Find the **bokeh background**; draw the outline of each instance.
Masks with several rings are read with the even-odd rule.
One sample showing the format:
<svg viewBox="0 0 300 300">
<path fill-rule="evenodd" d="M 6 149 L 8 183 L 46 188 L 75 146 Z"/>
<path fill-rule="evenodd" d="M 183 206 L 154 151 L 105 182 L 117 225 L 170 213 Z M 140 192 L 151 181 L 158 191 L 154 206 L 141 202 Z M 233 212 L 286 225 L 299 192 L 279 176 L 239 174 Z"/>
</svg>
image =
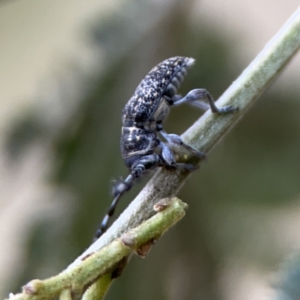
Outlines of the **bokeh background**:
<svg viewBox="0 0 300 300">
<path fill-rule="evenodd" d="M 158 62 L 175 55 L 196 57 L 197 62 L 180 90 L 182 94 L 193 88 L 204 87 L 217 98 L 230 85 L 284 23 L 300 4 L 297 0 L 224 1 L 208 0 L 142 0 L 85 0 L 1 0 L 0 6 L 0 293 L 3 299 L 10 292 L 18 292 L 25 283 L 34 278 L 45 278 L 58 273 L 76 258 L 90 243 L 95 231 L 111 201 L 111 180 L 127 174 L 119 149 L 121 110 L 144 75 Z M 300 60 L 297 56 L 262 96 L 242 120 L 216 148 L 180 192 L 179 197 L 189 204 L 190 208 L 186 217 L 157 243 L 145 260 L 134 257 L 122 276 L 113 285 L 106 299 L 245 299 L 273 299 L 288 269 L 295 266 L 300 245 L 300 92 Z M 174 109 L 166 123 L 166 131 L 180 134 L 201 115 L 194 107 L 182 106 Z M 145 179 L 122 199 L 118 213 L 123 209 L 145 183 Z"/>
</svg>

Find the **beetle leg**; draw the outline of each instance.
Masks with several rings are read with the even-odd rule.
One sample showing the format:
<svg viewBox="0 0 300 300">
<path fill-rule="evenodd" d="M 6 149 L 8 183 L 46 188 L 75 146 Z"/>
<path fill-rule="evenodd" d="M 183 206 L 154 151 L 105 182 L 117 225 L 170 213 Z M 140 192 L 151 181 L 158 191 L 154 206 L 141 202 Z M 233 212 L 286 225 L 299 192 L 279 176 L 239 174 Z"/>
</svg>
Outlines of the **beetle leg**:
<svg viewBox="0 0 300 300">
<path fill-rule="evenodd" d="M 201 159 L 203 159 L 205 158 L 205 154 L 202 152 L 195 149 L 183 142 L 179 135 L 175 134 L 169 134 L 167 133 L 163 130 L 160 131 L 160 132 L 164 138 L 169 142 L 167 143 L 179 145 L 185 148 L 186 149 L 195 156 Z"/>
<path fill-rule="evenodd" d="M 181 163 L 177 163 L 172 152 L 166 143 L 160 142 L 159 146 L 161 147 L 162 151 L 162 157 L 166 165 L 171 167 L 185 169 L 191 171 L 195 170 L 197 168 L 195 165 L 191 164 Z"/>
<path fill-rule="evenodd" d="M 188 103 L 199 108 L 203 110 L 206 110 L 210 108 L 213 113 L 222 114 L 230 113 L 239 109 L 230 105 L 231 106 L 226 106 L 219 108 L 215 104 L 214 100 L 208 91 L 204 89 L 193 89 L 185 96 L 181 98 L 177 95 L 172 98 L 171 104 L 174 105 L 178 105 L 184 103 Z M 202 101 L 207 99 L 208 103 L 208 104 Z"/>
</svg>

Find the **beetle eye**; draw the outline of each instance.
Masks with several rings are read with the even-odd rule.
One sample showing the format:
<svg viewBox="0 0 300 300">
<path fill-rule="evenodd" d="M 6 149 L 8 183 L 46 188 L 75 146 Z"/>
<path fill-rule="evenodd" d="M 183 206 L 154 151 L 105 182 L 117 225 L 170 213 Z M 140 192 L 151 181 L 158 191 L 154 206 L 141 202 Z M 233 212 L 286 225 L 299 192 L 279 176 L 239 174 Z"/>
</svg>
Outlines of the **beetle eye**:
<svg viewBox="0 0 300 300">
<path fill-rule="evenodd" d="M 138 114 L 137 114 L 135 118 L 135 122 L 138 123 L 144 123 L 148 118 L 148 117 L 146 112 L 142 112 Z"/>
</svg>

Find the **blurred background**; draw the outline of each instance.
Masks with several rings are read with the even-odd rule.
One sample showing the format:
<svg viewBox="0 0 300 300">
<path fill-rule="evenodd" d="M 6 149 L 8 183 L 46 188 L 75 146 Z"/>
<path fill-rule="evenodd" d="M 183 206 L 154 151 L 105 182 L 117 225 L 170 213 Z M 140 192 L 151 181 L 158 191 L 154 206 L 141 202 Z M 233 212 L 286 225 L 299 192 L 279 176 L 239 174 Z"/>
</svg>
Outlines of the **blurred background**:
<svg viewBox="0 0 300 300">
<path fill-rule="evenodd" d="M 3 299 L 10 292 L 18 292 L 25 283 L 34 278 L 42 279 L 57 274 L 75 259 L 90 244 L 96 229 L 111 201 L 111 180 L 127 174 L 119 149 L 121 110 L 144 75 L 158 62 L 175 55 L 196 57 L 196 63 L 179 92 L 183 94 L 193 88 L 204 87 L 217 99 L 248 65 L 299 6 L 298 0 L 223 1 L 211 0 L 142 0 L 84 0 L 1 0 L 0 6 L 0 254 L 0 294 Z M 300 60 L 297 56 L 262 96 L 242 120 L 216 148 L 180 192 L 179 197 L 189 204 L 190 208 L 186 217 L 157 243 L 145 260 L 134 257 L 122 276 L 112 286 L 106 299 L 245 299 L 272 299 L 291 268 L 295 267 L 300 245 L 300 143 L 299 93 Z M 192 107 L 182 106 L 173 109 L 165 125 L 168 132 L 181 134 L 200 116 L 200 112 Z M 142 188 L 146 178 L 122 199 L 117 215 Z"/>
</svg>

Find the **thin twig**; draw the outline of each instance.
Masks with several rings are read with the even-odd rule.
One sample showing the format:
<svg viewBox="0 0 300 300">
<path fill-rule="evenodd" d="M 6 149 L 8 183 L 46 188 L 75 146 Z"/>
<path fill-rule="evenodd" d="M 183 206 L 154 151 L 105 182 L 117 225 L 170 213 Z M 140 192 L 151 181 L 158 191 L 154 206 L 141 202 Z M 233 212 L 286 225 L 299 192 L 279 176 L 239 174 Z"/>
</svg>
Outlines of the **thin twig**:
<svg viewBox="0 0 300 300">
<path fill-rule="evenodd" d="M 93 284 L 92 284 L 84 294 L 82 298 L 82 300 L 103 300 L 113 280 L 112 279 L 112 272 L 110 272 L 105 274 Z"/>
<path fill-rule="evenodd" d="M 111 277 L 98 280 L 100 277 L 110 272 L 115 272 L 115 268 L 119 266 L 118 263 L 128 257 L 131 253 L 136 252 L 141 255 L 145 255 L 147 250 L 151 247 L 153 241 L 157 240 L 160 236 L 183 217 L 188 206 L 176 197 L 172 199 L 162 199 L 161 202 L 164 209 L 159 211 L 157 214 L 137 227 L 129 231 L 102 249 L 81 259 L 81 263 L 74 268 L 70 268 L 55 276 L 44 280 L 33 280 L 24 286 L 22 294 L 10 295 L 10 300 L 38 300 L 53 299 L 61 295 L 61 299 L 65 299 L 80 297 L 86 291 L 84 298 L 91 300 L 91 296 L 95 299 L 102 299 L 95 294 L 98 287 L 105 288 L 102 291 L 103 297 L 112 280 Z M 90 290 L 88 288 L 93 285 Z"/>
</svg>

